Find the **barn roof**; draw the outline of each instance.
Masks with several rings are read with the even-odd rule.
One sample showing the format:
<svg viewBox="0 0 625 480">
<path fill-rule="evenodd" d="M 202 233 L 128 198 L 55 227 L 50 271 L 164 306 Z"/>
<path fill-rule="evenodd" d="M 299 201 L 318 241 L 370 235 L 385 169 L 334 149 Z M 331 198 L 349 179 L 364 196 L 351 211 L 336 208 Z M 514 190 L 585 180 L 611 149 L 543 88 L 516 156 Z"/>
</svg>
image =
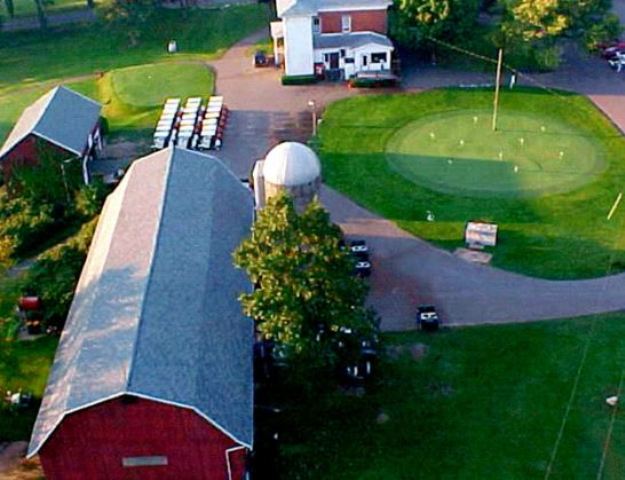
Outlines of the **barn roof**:
<svg viewBox="0 0 625 480">
<path fill-rule="evenodd" d="M 291 0 L 290 2 L 282 1 L 278 7 L 278 17 L 313 15 L 318 12 L 337 11 L 351 11 L 381 9 L 385 9 L 392 4 L 392 0 Z"/>
<path fill-rule="evenodd" d="M 351 32 L 353 33 L 320 35 L 313 37 L 313 45 L 315 49 L 350 48 L 358 48 L 367 45 L 377 45 L 377 46 L 393 48 L 392 42 L 385 36 L 381 34 L 373 32 Z"/>
<path fill-rule="evenodd" d="M 77 155 L 81 155 L 87 143 L 87 139 L 94 127 L 100 116 L 101 106 L 100 104 L 64 86 L 58 86 L 48 92 L 24 110 L 5 142 L 0 151 L 0 160 L 20 142 L 30 134 L 34 134 Z"/>
<path fill-rule="evenodd" d="M 35 455 L 66 415 L 119 396 L 128 394 L 192 409 L 238 443 L 251 447 L 253 429 L 252 320 L 243 316 L 238 299 L 239 294 L 250 290 L 250 284 L 244 273 L 233 266 L 232 252 L 249 233 L 253 218 L 252 195 L 231 172 L 216 158 L 182 149 L 166 149 L 135 161 L 118 187 L 105 203 L 62 335 L 29 446 L 28 455 Z"/>
</svg>

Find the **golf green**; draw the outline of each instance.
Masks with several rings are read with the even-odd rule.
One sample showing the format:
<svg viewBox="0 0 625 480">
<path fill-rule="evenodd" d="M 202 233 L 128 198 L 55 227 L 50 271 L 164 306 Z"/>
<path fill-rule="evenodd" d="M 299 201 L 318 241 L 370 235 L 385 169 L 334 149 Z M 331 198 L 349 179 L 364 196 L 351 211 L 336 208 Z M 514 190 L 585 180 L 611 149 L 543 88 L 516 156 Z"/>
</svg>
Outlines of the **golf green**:
<svg viewBox="0 0 625 480">
<path fill-rule="evenodd" d="M 595 180 L 607 167 L 601 145 L 583 131 L 550 117 L 547 111 L 541 117 L 517 111 L 502 111 L 498 119 L 497 131 L 492 131 L 492 113 L 484 110 L 464 110 L 427 115 L 407 124 L 390 138 L 386 146 L 387 161 L 393 169 L 414 183 L 439 192 L 478 197 L 527 197 L 571 191 Z"/>
<path fill-rule="evenodd" d="M 116 70 L 112 71 L 112 82 L 114 90 L 119 99 L 125 104 L 132 107 L 141 107 L 145 108 L 159 106 L 168 97 L 185 97 L 196 96 L 207 97 L 213 93 L 214 83 L 214 74 L 206 65 L 199 63 L 189 63 L 168 63 L 150 64 Z"/>
</svg>

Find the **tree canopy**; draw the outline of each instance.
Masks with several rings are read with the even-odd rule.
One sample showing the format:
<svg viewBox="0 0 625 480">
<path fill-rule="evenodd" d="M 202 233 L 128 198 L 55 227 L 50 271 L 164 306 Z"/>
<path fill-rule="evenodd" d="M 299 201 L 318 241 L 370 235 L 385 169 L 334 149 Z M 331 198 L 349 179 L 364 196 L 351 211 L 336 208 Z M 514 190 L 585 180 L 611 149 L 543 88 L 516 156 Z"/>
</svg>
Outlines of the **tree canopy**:
<svg viewBox="0 0 625 480">
<path fill-rule="evenodd" d="M 353 276 L 353 262 L 349 254 L 339 247 L 342 237 L 340 229 L 330 222 L 329 215 L 316 200 L 301 214 L 297 214 L 290 196 L 283 194 L 272 198 L 259 214 L 250 238 L 246 239 L 235 252 L 235 264 L 246 271 L 256 287 L 252 293 L 241 295 L 244 312 L 256 321 L 257 329 L 264 339 L 273 340 L 285 348 L 290 356 L 316 360 L 327 366 L 333 364 L 336 359 L 336 337 L 347 328 L 360 335 L 372 331 L 374 315 L 364 304 L 368 289 L 362 280 Z"/>
<path fill-rule="evenodd" d="M 564 37 L 576 39 L 591 49 L 602 41 L 613 40 L 622 32 L 617 17 L 611 13 L 612 0 L 503 0 L 479 2 L 475 0 L 396 0 L 390 31 L 397 41 L 407 47 L 433 49 L 439 41 L 449 42 L 459 47 L 481 50 L 477 53 L 486 53 L 502 46 L 521 62 L 516 67 L 554 68 L 557 64 L 559 56 L 558 40 Z"/>
</svg>

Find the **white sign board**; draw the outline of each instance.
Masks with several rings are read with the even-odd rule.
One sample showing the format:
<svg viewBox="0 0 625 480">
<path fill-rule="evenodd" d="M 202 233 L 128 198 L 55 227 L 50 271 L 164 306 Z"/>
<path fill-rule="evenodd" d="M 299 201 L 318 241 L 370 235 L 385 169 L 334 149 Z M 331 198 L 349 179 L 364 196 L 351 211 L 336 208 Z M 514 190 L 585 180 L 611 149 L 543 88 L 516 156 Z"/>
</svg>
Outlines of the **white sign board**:
<svg viewBox="0 0 625 480">
<path fill-rule="evenodd" d="M 487 246 L 495 246 L 497 242 L 497 234 L 498 228 L 497 224 L 478 222 L 468 222 L 465 231 L 465 241 L 468 245 Z"/>
</svg>

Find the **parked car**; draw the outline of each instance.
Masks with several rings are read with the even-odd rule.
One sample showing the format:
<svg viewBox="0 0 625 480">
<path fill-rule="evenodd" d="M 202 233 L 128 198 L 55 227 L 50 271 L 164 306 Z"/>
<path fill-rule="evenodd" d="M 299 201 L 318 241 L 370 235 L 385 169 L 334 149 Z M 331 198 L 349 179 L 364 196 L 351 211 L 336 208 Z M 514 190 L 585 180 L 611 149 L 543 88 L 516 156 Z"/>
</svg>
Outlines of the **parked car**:
<svg viewBox="0 0 625 480">
<path fill-rule="evenodd" d="M 608 60 L 610 67 L 618 72 L 620 72 L 624 70 L 625 64 L 625 53 L 621 54 L 617 54 L 613 59 Z"/>
<path fill-rule="evenodd" d="M 369 255 L 369 248 L 364 240 L 353 240 L 348 243 L 341 241 L 339 245 L 341 249 L 349 251 L 354 261 L 354 267 L 353 274 L 361 277 L 367 277 L 371 275 L 372 266 Z"/>
<path fill-rule="evenodd" d="M 625 41 L 615 41 L 610 43 L 601 45 L 600 50 L 602 58 L 607 59 L 611 59 L 618 53 L 625 53 Z"/>
<path fill-rule="evenodd" d="M 378 338 L 376 333 L 366 338 L 360 338 L 358 348 L 359 349 L 358 356 L 355 360 L 346 363 L 341 366 L 340 377 L 343 382 L 350 384 L 362 384 L 373 376 L 375 367 L 378 359 Z"/>
<path fill-rule="evenodd" d="M 350 242 L 349 247 L 350 251 L 354 256 L 358 257 L 367 256 L 368 258 L 369 249 L 365 241 L 363 240 L 355 240 Z"/>
<path fill-rule="evenodd" d="M 354 267 L 354 274 L 362 278 L 365 277 L 369 277 L 371 274 L 371 268 L 372 270 L 371 264 L 369 260 L 356 260 Z"/>
<path fill-rule="evenodd" d="M 417 328 L 421 330 L 428 331 L 435 331 L 439 329 L 440 323 L 440 319 L 435 307 L 436 306 L 430 305 L 420 305 L 417 309 L 416 320 Z"/>
<path fill-rule="evenodd" d="M 253 63 L 254 67 L 264 67 L 269 65 L 269 60 L 265 52 L 259 50 L 254 53 L 253 59 Z"/>
</svg>

